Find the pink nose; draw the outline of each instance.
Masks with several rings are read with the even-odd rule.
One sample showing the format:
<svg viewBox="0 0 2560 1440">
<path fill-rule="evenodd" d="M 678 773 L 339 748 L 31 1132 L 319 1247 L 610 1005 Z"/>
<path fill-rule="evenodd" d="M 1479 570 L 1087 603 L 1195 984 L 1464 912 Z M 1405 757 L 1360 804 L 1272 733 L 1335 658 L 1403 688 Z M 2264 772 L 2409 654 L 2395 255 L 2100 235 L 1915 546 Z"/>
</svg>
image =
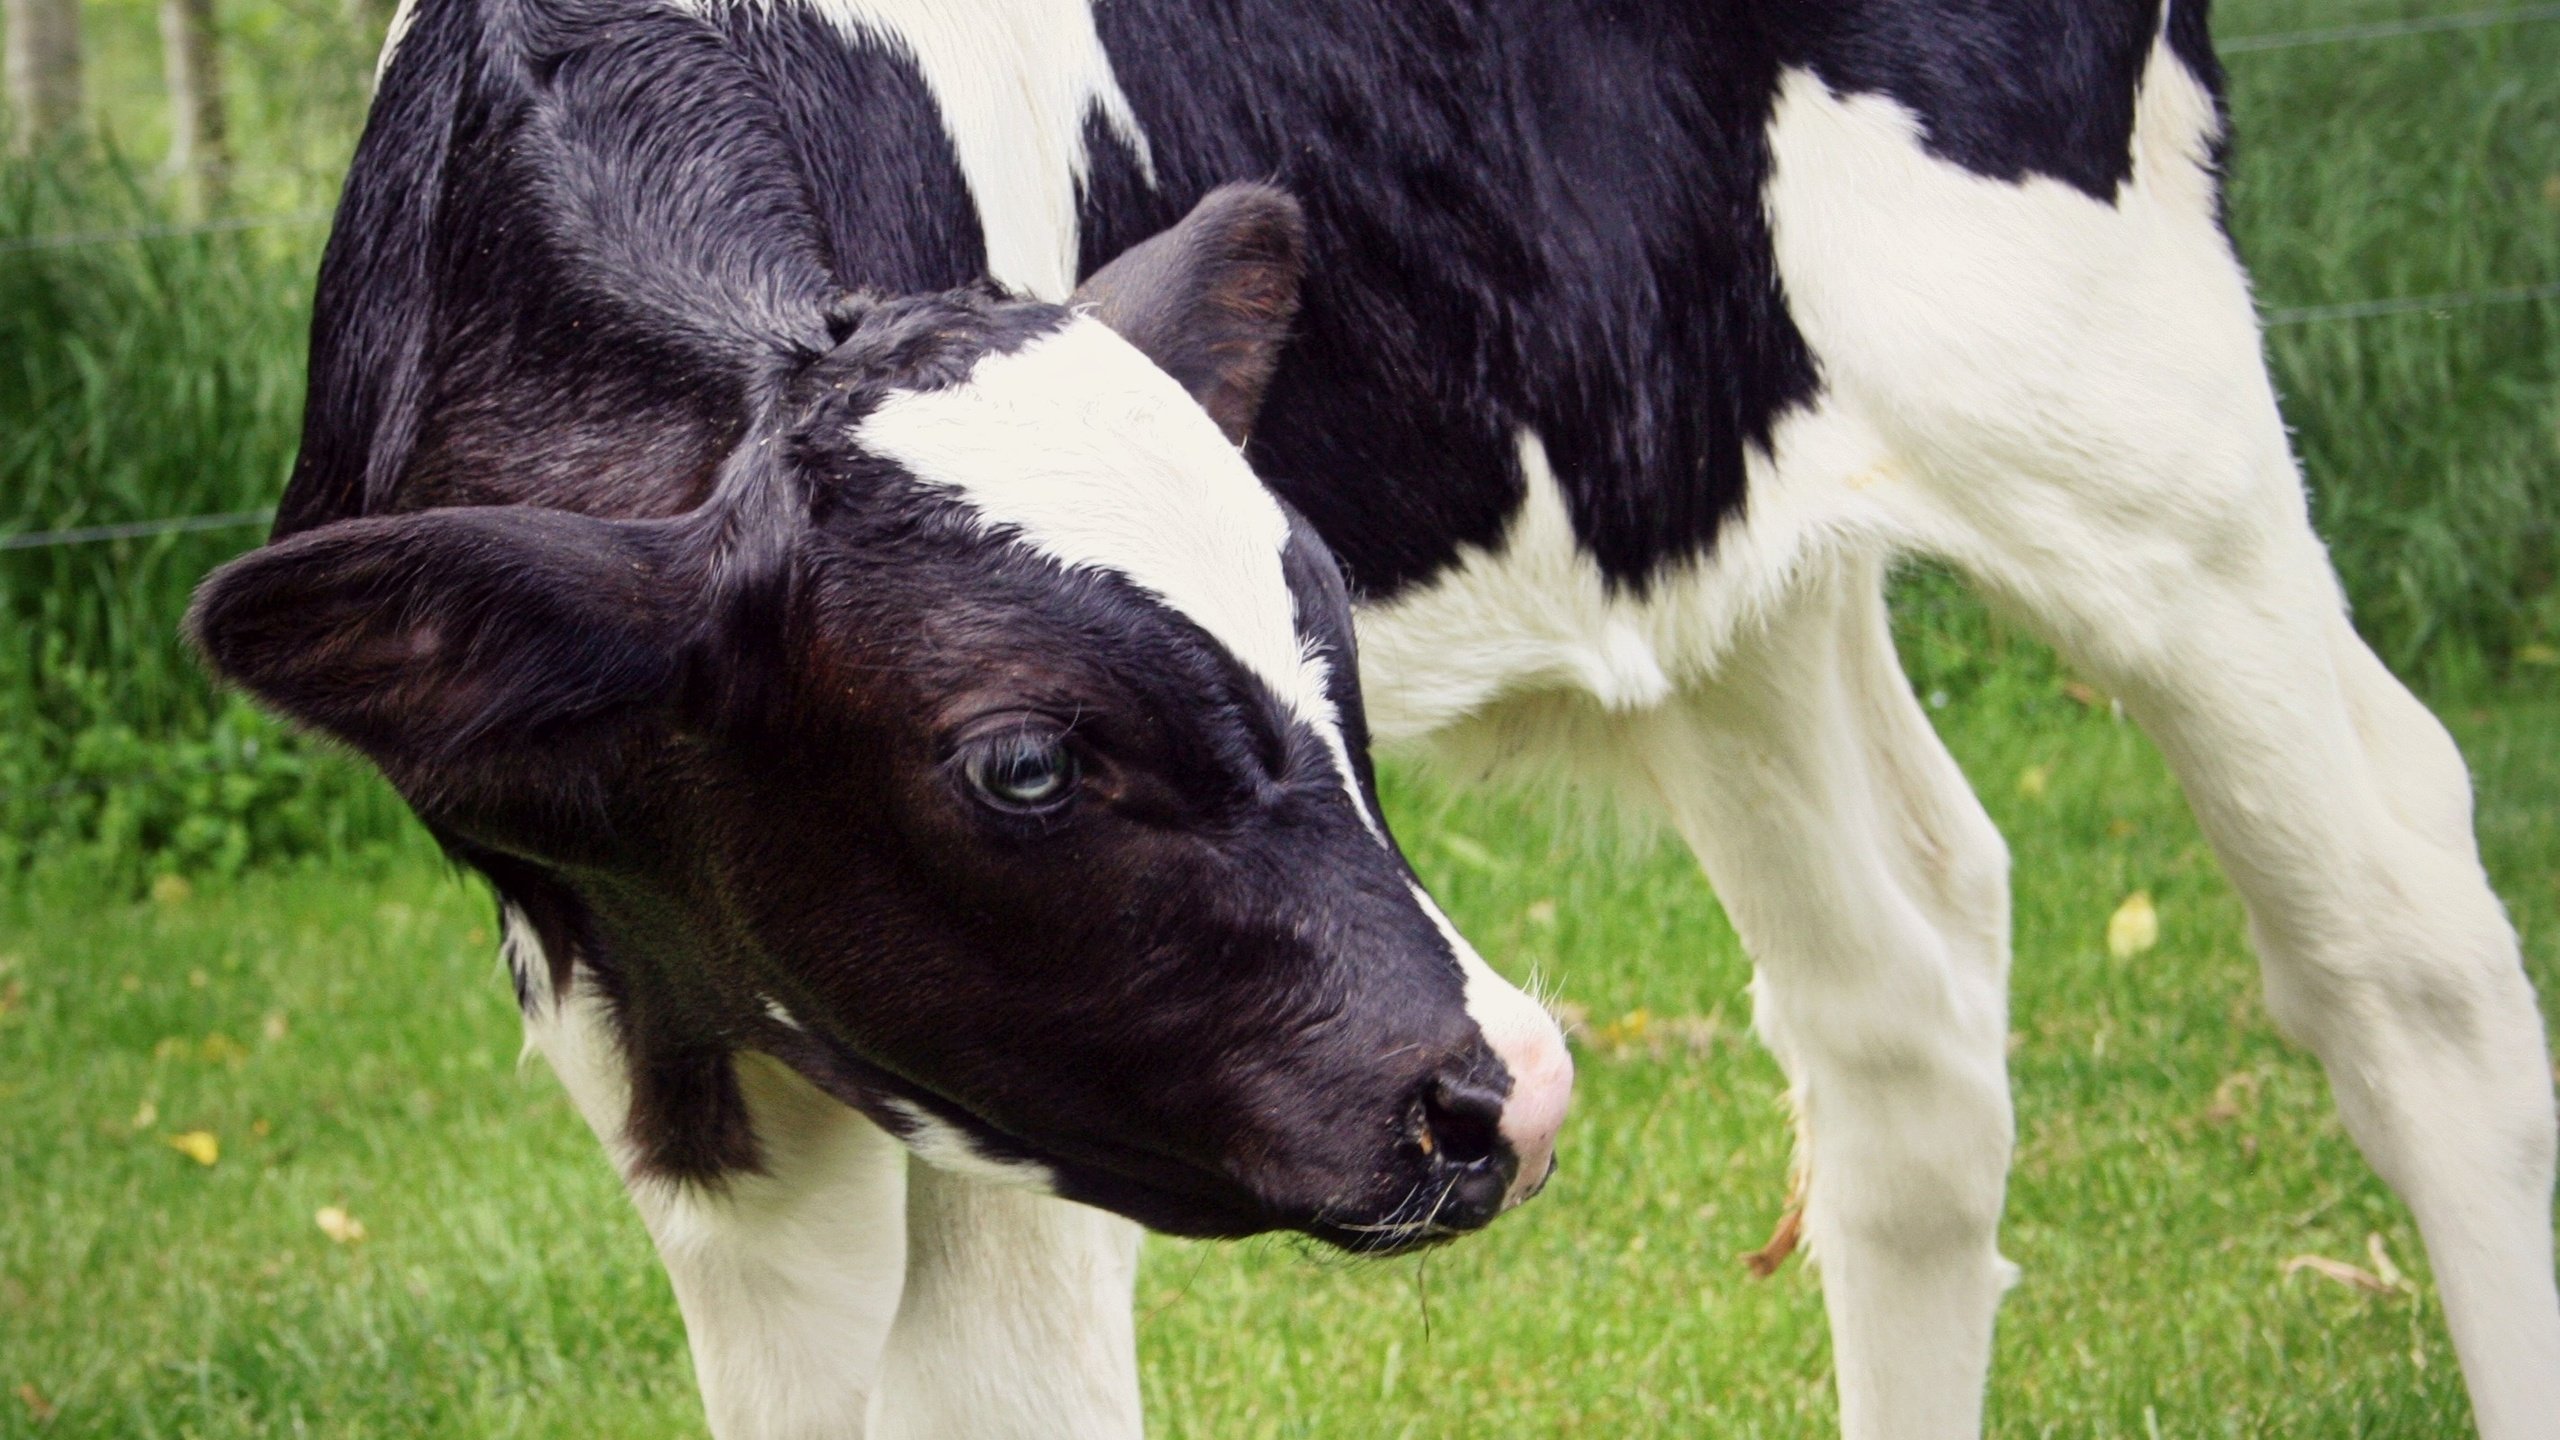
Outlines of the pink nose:
<svg viewBox="0 0 2560 1440">
<path fill-rule="evenodd" d="M 1464 1003 L 1489 1048 L 1510 1074 L 1513 1084 L 1503 1103 L 1497 1129 L 1519 1163 L 1502 1203 L 1506 1210 L 1538 1192 L 1552 1171 L 1557 1137 L 1570 1102 L 1574 1070 L 1563 1033 L 1545 1008 L 1491 969 L 1418 884 L 1411 889 L 1416 901 L 1438 926 L 1459 962 L 1465 985 Z"/>
<path fill-rule="evenodd" d="M 1511 1074 L 1514 1084 L 1504 1103 L 1498 1129 L 1518 1160 L 1518 1170 L 1503 1201 L 1505 1210 L 1535 1195 L 1551 1174 L 1558 1135 L 1569 1107 L 1573 1083 L 1573 1065 L 1564 1037 L 1551 1018 L 1523 996 L 1524 1006 L 1536 1012 L 1536 1023 L 1508 1027 L 1502 1036 L 1487 1035 L 1497 1054 Z"/>
</svg>

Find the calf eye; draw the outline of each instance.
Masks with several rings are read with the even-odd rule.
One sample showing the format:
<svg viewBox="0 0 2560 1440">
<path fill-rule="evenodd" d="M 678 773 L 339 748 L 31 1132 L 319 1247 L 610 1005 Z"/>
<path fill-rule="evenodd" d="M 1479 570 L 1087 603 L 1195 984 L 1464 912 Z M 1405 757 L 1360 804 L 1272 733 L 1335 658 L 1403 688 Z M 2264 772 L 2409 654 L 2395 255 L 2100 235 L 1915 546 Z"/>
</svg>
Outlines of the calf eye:
<svg viewBox="0 0 2560 1440">
<path fill-rule="evenodd" d="M 1075 757 L 1057 734 L 1022 728 L 986 737 L 970 744 L 961 757 L 963 775 L 978 798 L 997 809 L 1017 813 L 1044 813 L 1061 807 L 1071 795 L 1080 774 Z"/>
</svg>

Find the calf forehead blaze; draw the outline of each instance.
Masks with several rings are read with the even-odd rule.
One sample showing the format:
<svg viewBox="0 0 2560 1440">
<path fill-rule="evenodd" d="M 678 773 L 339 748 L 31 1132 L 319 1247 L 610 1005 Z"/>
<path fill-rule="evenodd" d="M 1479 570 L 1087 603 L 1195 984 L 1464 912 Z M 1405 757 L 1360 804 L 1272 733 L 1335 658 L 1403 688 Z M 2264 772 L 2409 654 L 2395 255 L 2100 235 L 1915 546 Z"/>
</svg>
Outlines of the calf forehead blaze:
<svg viewBox="0 0 2560 1440">
<path fill-rule="evenodd" d="M 882 401 L 855 430 L 855 442 L 962 500 L 989 532 L 1002 532 L 1060 565 L 1119 574 L 1191 622 L 1223 647 L 1322 739 L 1365 824 L 1376 824 L 1358 790 L 1325 662 L 1299 633 L 1297 604 L 1282 563 L 1291 528 L 1287 517 L 1232 443 L 1174 380 L 1108 327 L 1081 315 L 1047 336 L 981 359 L 961 386 L 899 392 Z"/>
</svg>

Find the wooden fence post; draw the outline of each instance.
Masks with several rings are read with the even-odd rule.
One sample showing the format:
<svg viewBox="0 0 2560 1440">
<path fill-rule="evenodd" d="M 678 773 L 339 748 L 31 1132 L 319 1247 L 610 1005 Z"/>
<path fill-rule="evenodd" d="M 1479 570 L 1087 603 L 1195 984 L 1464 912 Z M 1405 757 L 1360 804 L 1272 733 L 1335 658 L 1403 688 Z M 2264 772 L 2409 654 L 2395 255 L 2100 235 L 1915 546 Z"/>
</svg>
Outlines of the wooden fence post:
<svg viewBox="0 0 2560 1440">
<path fill-rule="evenodd" d="M 9 144 L 13 152 L 24 156 L 51 145 L 79 129 L 83 107 L 82 59 L 78 0 L 0 0 L 0 23 L 6 24 L 5 60 L 0 62 L 11 113 Z"/>
<path fill-rule="evenodd" d="M 188 209 L 200 215 L 220 208 L 227 194 L 231 157 L 227 138 L 218 37 L 212 0 L 160 0 L 159 15 L 170 116 L 169 170 L 178 183 Z"/>
</svg>

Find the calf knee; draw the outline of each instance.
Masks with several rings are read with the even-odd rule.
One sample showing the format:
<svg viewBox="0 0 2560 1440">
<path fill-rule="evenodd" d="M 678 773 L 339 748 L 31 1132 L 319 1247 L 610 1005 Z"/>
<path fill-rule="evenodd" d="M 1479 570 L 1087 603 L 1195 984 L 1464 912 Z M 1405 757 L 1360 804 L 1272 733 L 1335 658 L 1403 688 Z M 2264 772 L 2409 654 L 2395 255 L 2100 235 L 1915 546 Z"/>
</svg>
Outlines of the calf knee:
<svg viewBox="0 0 2560 1440">
<path fill-rule="evenodd" d="M 1858 1007 L 1763 1003 L 1762 1025 L 1790 1064 L 1809 1141 L 1813 1185 L 1811 1213 L 1818 1234 L 1918 1251 L 1979 1245 L 1997 1225 L 2014 1137 L 2002 1038 L 1964 982 L 1949 980 L 1935 1004 L 1919 996 L 1880 997 Z"/>
</svg>

